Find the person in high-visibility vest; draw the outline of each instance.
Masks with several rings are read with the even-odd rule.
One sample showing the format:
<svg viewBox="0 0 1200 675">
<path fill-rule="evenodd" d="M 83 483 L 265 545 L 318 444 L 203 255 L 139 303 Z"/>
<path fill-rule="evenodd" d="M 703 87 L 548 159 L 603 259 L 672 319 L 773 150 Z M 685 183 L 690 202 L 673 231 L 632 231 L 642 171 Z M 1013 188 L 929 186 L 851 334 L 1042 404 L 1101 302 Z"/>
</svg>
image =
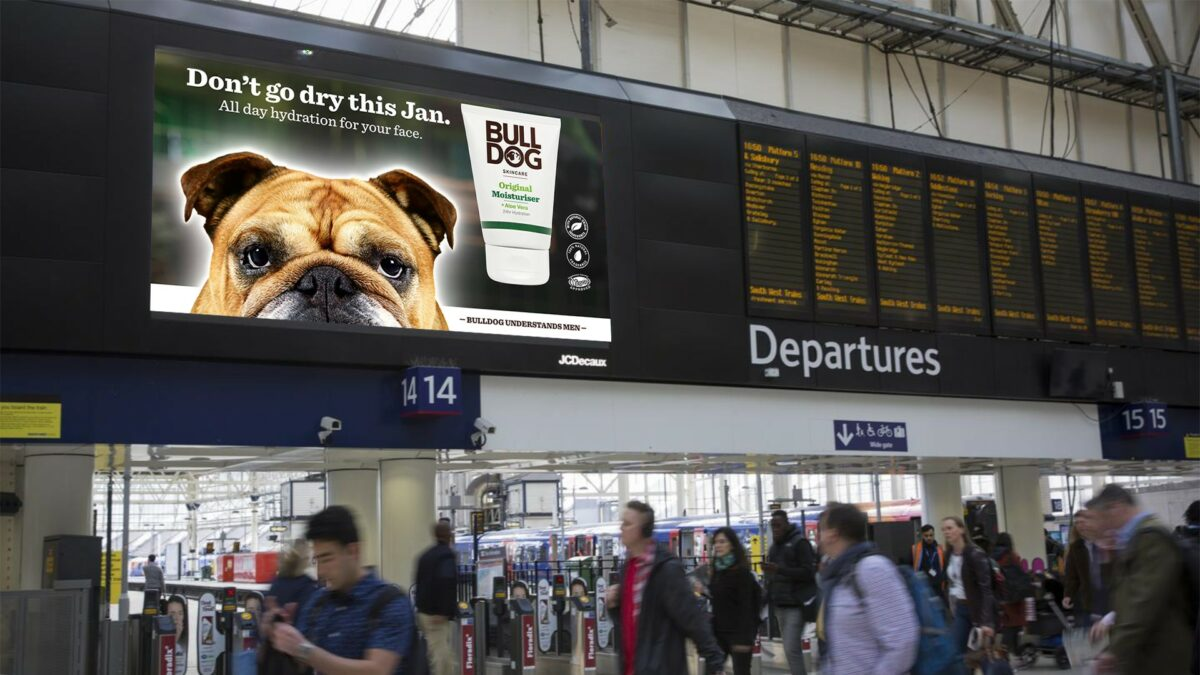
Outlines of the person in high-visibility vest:
<svg viewBox="0 0 1200 675">
<path fill-rule="evenodd" d="M 923 572 L 927 575 L 933 588 L 937 589 L 940 594 L 944 594 L 945 574 L 945 560 L 944 549 L 938 545 L 935 535 L 935 529 L 932 525 L 926 524 L 921 529 L 921 539 L 912 546 L 912 563 L 914 571 Z"/>
</svg>

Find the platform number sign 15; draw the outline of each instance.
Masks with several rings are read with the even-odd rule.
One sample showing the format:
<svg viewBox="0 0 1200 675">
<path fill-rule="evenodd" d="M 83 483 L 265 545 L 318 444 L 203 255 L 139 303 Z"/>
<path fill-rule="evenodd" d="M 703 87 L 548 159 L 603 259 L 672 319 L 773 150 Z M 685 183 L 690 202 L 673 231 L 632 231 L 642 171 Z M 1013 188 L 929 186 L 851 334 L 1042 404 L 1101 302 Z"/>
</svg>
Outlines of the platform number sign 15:
<svg viewBox="0 0 1200 675">
<path fill-rule="evenodd" d="M 402 415 L 406 417 L 415 416 L 435 416 L 458 415 L 462 413 L 461 392 L 461 372 L 459 368 L 422 366 L 409 368 L 405 371 L 402 380 Z"/>
<path fill-rule="evenodd" d="M 1167 405 L 1159 403 L 1135 403 L 1127 406 L 1121 411 L 1120 416 L 1121 431 L 1122 435 L 1129 435 L 1163 433 L 1167 431 Z"/>
</svg>

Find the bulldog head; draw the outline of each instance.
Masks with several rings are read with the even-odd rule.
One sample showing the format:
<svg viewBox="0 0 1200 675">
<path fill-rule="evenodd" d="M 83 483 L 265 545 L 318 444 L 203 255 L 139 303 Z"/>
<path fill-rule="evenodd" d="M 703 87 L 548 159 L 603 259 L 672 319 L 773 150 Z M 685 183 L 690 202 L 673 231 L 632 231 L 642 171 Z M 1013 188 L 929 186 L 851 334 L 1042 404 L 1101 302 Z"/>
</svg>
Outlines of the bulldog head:
<svg viewBox="0 0 1200 675">
<path fill-rule="evenodd" d="M 203 216 L 213 247 L 208 278 L 192 308 L 192 313 L 445 330 L 447 325 L 435 295 L 433 267 L 443 239 L 452 247 L 456 210 L 447 198 L 418 177 L 399 168 L 368 180 L 323 178 L 276 165 L 256 153 L 230 153 L 189 169 L 182 177 L 185 221 L 195 212 Z"/>
</svg>

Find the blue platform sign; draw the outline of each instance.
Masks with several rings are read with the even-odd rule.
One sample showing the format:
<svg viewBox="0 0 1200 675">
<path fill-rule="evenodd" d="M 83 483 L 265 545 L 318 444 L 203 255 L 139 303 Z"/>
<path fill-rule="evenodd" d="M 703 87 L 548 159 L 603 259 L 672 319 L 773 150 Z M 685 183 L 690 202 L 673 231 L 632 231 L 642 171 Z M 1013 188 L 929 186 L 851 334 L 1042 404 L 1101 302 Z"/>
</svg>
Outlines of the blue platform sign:
<svg viewBox="0 0 1200 675">
<path fill-rule="evenodd" d="M 908 438 L 906 423 L 897 422 L 834 420 L 834 429 L 835 451 L 875 451 L 908 452 L 907 442 Z"/>
<path fill-rule="evenodd" d="M 1103 458 L 1113 460 L 1200 460 L 1200 409 L 1189 407 L 1171 406 L 1158 402 L 1133 402 L 1121 404 L 1098 404 L 1099 421 Z"/>
<path fill-rule="evenodd" d="M 463 409 L 461 401 L 462 378 L 460 369 L 453 367 L 441 367 L 419 366 L 405 369 L 402 379 L 401 415 L 405 417 L 461 415 Z"/>
</svg>

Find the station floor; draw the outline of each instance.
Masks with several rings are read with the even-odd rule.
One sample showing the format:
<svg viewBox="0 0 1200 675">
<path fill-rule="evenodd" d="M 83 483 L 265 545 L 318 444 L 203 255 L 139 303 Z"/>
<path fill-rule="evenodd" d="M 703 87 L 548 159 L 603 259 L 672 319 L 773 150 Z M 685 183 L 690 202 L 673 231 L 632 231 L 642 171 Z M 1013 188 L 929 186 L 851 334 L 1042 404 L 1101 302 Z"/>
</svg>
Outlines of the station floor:
<svg viewBox="0 0 1200 675">
<path fill-rule="evenodd" d="M 781 649 L 781 645 L 769 641 L 764 647 L 764 661 L 761 675 L 789 675 L 789 671 L 785 668 L 771 665 L 772 655 L 776 649 Z M 1063 673 L 1067 675 L 1086 675 L 1088 669 L 1082 667 L 1064 671 L 1057 668 L 1050 657 L 1043 657 L 1040 663 L 1031 668 L 1019 672 L 1052 672 Z M 195 647 L 191 646 L 188 658 L 186 675 L 199 675 L 196 656 Z M 142 608 L 142 592 L 132 591 L 130 595 L 130 613 L 139 613 Z M 188 605 L 189 621 L 194 624 L 198 611 L 197 601 L 189 600 Z M 809 675 L 820 675 L 820 671 L 815 669 L 809 669 Z M 115 615 L 116 607 L 112 606 Z"/>
</svg>

